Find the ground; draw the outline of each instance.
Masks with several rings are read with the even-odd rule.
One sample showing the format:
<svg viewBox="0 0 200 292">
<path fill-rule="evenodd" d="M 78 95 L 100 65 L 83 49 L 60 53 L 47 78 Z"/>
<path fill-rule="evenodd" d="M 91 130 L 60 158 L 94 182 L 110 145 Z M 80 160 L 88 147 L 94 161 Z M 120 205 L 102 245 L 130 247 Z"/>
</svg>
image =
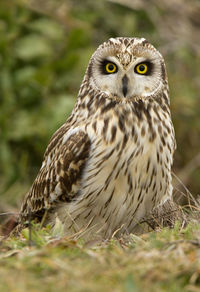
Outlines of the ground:
<svg viewBox="0 0 200 292">
<path fill-rule="evenodd" d="M 74 240 L 61 236 L 62 231 L 59 228 L 53 232 L 48 227 L 40 229 L 38 224 L 33 226 L 32 235 L 32 243 L 29 239 L 29 230 L 25 229 L 19 238 L 10 238 L 1 242 L 0 251 L 0 291 L 8 292 L 39 291 L 106 291 L 177 291 L 199 291 L 200 287 L 200 232 L 199 223 L 195 222 L 188 223 L 187 227 L 183 228 L 181 223 L 177 221 L 173 229 L 167 227 L 138 236 L 134 235 L 118 240 L 112 239 L 106 242 L 84 242 L 80 240 Z"/>
</svg>

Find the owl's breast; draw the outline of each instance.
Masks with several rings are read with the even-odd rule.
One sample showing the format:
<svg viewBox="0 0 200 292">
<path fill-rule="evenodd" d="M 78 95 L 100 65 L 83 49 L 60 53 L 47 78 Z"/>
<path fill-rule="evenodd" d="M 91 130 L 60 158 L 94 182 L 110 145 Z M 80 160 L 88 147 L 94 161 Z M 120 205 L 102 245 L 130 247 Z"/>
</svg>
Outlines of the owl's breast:
<svg viewBox="0 0 200 292">
<path fill-rule="evenodd" d="M 148 124 L 145 120 L 139 125 L 134 125 L 134 132 L 132 127 L 128 128 L 124 128 L 124 132 L 118 127 L 115 120 L 105 125 L 102 121 L 95 129 L 89 128 L 92 143 L 91 154 L 84 173 L 81 186 L 82 194 L 81 204 L 88 202 L 87 206 L 91 207 L 92 211 L 88 217 L 94 216 L 96 224 L 103 221 L 107 225 L 109 225 L 109 230 L 113 230 L 125 224 L 131 230 L 136 223 L 149 211 L 163 200 L 171 195 L 172 190 L 171 183 L 171 165 L 172 159 L 171 150 L 166 146 L 173 142 L 169 136 L 162 145 L 162 135 L 159 135 L 158 127 L 155 127 L 154 134 L 148 131 Z M 152 141 L 152 135 L 156 136 Z M 115 136 L 113 130 L 116 129 Z M 87 217 L 88 211 L 85 211 Z"/>
<path fill-rule="evenodd" d="M 171 180 L 171 172 L 173 135 L 167 135 L 164 140 L 165 127 L 160 122 L 151 129 L 147 120 L 143 119 L 140 123 L 132 123 L 129 121 L 123 125 L 119 126 L 119 121 L 115 117 L 109 120 L 103 119 L 89 124 L 86 129 L 91 141 L 91 151 L 82 176 L 80 188 L 80 194 L 79 199 L 68 207 L 68 212 L 79 228 L 90 227 L 97 232 L 103 233 L 105 237 L 110 236 L 117 229 L 127 230 L 131 232 L 144 215 L 152 210 L 152 208 L 171 195 L 172 191 Z"/>
</svg>

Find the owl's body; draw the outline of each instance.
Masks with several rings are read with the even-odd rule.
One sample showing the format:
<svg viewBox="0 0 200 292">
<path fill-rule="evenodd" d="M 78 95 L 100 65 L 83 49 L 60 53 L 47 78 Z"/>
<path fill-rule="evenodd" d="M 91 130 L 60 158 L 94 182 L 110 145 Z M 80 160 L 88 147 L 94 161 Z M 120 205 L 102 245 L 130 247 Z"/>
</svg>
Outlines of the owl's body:
<svg viewBox="0 0 200 292">
<path fill-rule="evenodd" d="M 54 134 L 45 153 L 43 164 L 37 177 L 22 206 L 20 218 L 20 225 L 26 220 L 29 214 L 40 219 L 45 213 L 48 222 L 53 226 L 58 218 L 63 224 L 65 235 L 71 235 L 78 234 L 83 237 L 88 238 L 95 237 L 108 238 L 115 234 L 119 236 L 125 232 L 133 232 L 140 220 L 154 208 L 172 196 L 171 169 L 175 145 L 174 132 L 170 116 L 167 78 L 163 59 L 156 49 L 144 39 L 130 38 L 111 39 L 99 47 L 92 57 L 80 90 L 76 105 L 71 115 L 64 125 Z"/>
</svg>

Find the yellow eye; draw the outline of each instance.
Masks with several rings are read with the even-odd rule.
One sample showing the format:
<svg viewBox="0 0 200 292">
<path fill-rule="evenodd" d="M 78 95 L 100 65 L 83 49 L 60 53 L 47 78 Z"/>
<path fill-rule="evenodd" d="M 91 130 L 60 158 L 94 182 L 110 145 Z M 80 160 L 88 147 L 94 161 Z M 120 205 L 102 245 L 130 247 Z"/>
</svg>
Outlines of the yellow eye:
<svg viewBox="0 0 200 292">
<path fill-rule="evenodd" d="M 142 63 L 136 66 L 136 73 L 141 74 L 145 74 L 147 72 L 148 68 L 147 64 L 143 63 Z"/>
<path fill-rule="evenodd" d="M 110 63 L 107 63 L 105 67 L 106 71 L 106 72 L 111 74 L 116 72 L 117 68 L 115 64 L 108 62 Z"/>
</svg>

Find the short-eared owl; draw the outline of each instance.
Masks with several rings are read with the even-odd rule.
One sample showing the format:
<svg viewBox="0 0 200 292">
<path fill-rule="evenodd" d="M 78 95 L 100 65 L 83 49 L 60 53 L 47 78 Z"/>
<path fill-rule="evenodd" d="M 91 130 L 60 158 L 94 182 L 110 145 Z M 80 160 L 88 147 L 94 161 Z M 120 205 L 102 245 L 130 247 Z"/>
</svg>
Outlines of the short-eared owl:
<svg viewBox="0 0 200 292">
<path fill-rule="evenodd" d="M 170 115 L 168 89 L 168 83 L 164 61 L 160 53 L 144 38 L 130 38 L 112 38 L 100 45 L 92 56 L 82 83 L 75 106 L 69 118 L 56 132 L 52 137 L 44 155 L 44 160 L 40 170 L 30 190 L 23 201 L 19 219 L 19 226 L 23 226 L 30 213 L 32 219 L 37 218 L 51 224 L 52 228 L 58 220 L 63 223 L 63 229 L 65 234 L 70 236 L 76 234 L 88 238 L 96 236 L 103 238 L 108 238 L 114 234 L 118 236 L 124 233 L 133 232 L 138 222 L 154 208 L 172 196 L 172 189 L 171 168 L 175 146 L 174 131 Z"/>
</svg>

